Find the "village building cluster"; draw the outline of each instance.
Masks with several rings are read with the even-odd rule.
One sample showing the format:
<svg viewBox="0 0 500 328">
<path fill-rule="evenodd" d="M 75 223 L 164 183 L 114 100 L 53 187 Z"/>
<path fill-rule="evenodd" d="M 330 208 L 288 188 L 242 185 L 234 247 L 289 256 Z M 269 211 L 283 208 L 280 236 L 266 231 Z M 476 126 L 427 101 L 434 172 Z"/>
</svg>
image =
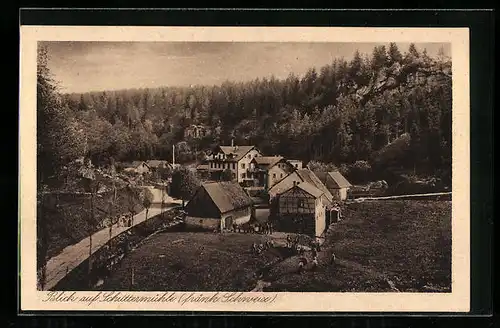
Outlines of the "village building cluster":
<svg viewBox="0 0 500 328">
<path fill-rule="evenodd" d="M 198 174 L 206 180 L 186 206 L 187 219 L 190 223 L 212 228 L 229 229 L 235 224 L 247 224 L 255 214 L 255 199 L 249 196 L 257 194 L 269 196 L 265 201 L 269 209 L 269 220 L 279 231 L 305 234 L 315 238 L 321 238 L 330 224 L 340 219 L 340 212 L 338 204 L 347 199 L 347 193 L 351 185 L 339 172 L 314 172 L 303 166 L 302 161 L 277 155 L 269 156 L 264 155 L 254 146 L 239 146 L 233 144 L 229 146 L 218 146 L 203 162 L 196 167 Z M 221 181 L 224 171 L 230 172 L 232 181 Z"/>
<path fill-rule="evenodd" d="M 321 238 L 330 224 L 339 220 L 341 215 L 339 204 L 347 199 L 348 190 L 352 186 L 340 172 L 313 172 L 298 159 L 288 159 L 279 155 L 263 155 L 256 146 L 232 144 L 227 146 L 221 145 L 206 156 L 205 160 L 197 165 L 194 169 L 203 182 L 185 206 L 185 223 L 189 226 L 220 231 L 230 230 L 246 232 L 256 215 L 255 206 L 263 206 L 268 209 L 268 217 L 263 227 L 269 222 L 278 230 L 284 232 L 305 234 L 313 238 Z M 141 175 L 153 173 L 163 168 L 173 169 L 176 165 L 164 160 L 151 160 L 147 161 L 136 161 L 124 165 L 124 171 Z"/>
</svg>

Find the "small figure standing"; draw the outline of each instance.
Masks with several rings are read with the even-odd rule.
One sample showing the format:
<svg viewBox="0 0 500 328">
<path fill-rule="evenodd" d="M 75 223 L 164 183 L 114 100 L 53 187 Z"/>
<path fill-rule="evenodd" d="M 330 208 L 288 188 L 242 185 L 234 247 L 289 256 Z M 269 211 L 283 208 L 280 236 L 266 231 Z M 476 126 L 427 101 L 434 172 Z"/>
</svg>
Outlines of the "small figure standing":
<svg viewBox="0 0 500 328">
<path fill-rule="evenodd" d="M 301 260 L 299 260 L 298 267 L 298 273 L 301 274 L 302 274 L 305 263 L 304 264 L 305 260 L 304 262 L 301 258 Z"/>
<path fill-rule="evenodd" d="M 314 256 L 312 263 L 313 263 L 313 268 L 311 269 L 316 270 L 317 266 L 318 268 L 318 263 L 317 256 Z"/>
<path fill-rule="evenodd" d="M 330 264 L 332 264 L 332 265 L 336 263 L 336 257 L 334 253 L 333 252 L 330 260 Z"/>
<path fill-rule="evenodd" d="M 257 253 L 257 246 L 255 242 L 252 244 L 252 251 L 255 253 Z"/>
</svg>

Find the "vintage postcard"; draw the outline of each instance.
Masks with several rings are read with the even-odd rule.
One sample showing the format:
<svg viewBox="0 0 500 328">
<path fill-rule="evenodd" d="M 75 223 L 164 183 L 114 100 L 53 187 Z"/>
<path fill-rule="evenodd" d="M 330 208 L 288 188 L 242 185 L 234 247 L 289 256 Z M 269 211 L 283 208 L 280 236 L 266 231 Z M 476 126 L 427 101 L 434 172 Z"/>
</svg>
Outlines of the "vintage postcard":
<svg viewBox="0 0 500 328">
<path fill-rule="evenodd" d="M 193 311 L 348 312 L 468 312 L 470 299 L 469 231 L 469 34 L 466 28 L 181 27 L 79 26 L 21 26 L 20 60 L 20 310 Z"/>
</svg>

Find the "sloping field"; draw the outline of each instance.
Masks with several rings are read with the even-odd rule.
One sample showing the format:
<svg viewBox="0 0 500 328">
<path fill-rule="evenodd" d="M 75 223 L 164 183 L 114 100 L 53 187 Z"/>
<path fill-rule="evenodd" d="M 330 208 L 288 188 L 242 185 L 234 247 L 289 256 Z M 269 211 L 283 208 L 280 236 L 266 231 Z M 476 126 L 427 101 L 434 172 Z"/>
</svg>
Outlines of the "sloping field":
<svg viewBox="0 0 500 328">
<path fill-rule="evenodd" d="M 159 234 L 125 258 L 118 268 L 100 289 L 108 290 L 179 291 L 251 291 L 259 279 L 269 283 L 263 291 L 274 291 L 387 292 L 391 291 L 412 292 L 449 292 L 451 284 L 451 202 L 385 200 L 350 204 L 344 211 L 344 220 L 332 226 L 318 256 L 318 267 L 312 271 L 310 251 L 301 256 L 309 261 L 301 275 L 297 272 L 299 257 L 286 255 L 282 248 L 273 248 L 258 256 L 249 251 L 253 242 L 260 243 L 271 237 L 267 235 L 224 234 L 176 232 Z M 329 263 L 333 252 L 337 256 L 334 264 Z M 263 272 L 263 277 L 256 277 L 257 272 Z M 131 284 L 133 270 L 134 285 Z"/>
<path fill-rule="evenodd" d="M 334 229 L 329 237 L 332 249 L 339 258 L 358 263 L 364 267 L 388 276 L 401 291 L 422 290 L 426 286 L 441 289 L 451 288 L 451 202 L 445 201 L 388 200 L 351 204 L 345 211 L 346 220 L 342 222 Z"/>
<path fill-rule="evenodd" d="M 276 291 L 361 291 L 365 292 L 386 291 L 417 292 L 451 292 L 451 202 L 423 201 L 384 200 L 350 204 L 344 211 L 345 219 L 332 227 L 319 255 L 319 266 L 315 272 L 306 272 L 301 275 L 282 275 L 275 280 L 270 289 Z M 336 264 L 331 266 L 330 261 L 332 252 L 336 255 Z"/>
<path fill-rule="evenodd" d="M 124 259 L 120 266 L 104 284 L 101 289 L 106 290 L 130 290 L 153 291 L 163 290 L 176 291 L 247 291 L 252 289 L 256 283 L 255 273 L 261 268 L 274 261 L 279 257 L 279 253 L 270 251 L 262 256 L 252 255 L 251 248 L 253 242 L 261 243 L 265 241 L 268 236 L 251 234 L 229 234 L 221 235 L 212 233 L 194 232 L 173 232 L 159 234 L 153 237 L 145 244 L 134 251 Z M 134 272 L 134 285 L 131 286 L 132 268 Z"/>
</svg>

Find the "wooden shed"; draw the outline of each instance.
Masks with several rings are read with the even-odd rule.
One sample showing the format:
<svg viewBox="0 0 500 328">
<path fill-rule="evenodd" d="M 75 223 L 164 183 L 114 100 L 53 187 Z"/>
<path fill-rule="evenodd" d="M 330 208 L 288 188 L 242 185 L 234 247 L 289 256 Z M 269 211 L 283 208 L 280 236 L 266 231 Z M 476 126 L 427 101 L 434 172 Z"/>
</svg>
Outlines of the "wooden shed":
<svg viewBox="0 0 500 328">
<path fill-rule="evenodd" d="M 325 213 L 324 192 L 308 182 L 294 182 L 293 187 L 277 196 L 277 202 L 276 207 L 277 213 L 274 215 L 278 230 L 285 232 L 306 234 L 312 237 L 321 237 L 325 231 L 326 225 Z"/>
<path fill-rule="evenodd" d="M 250 221 L 253 210 L 253 201 L 239 184 L 235 182 L 212 182 L 201 185 L 187 204 L 185 210 L 187 214 L 185 219 L 186 225 L 210 229 L 227 229 L 231 228 L 233 224 L 239 225 Z"/>
</svg>

